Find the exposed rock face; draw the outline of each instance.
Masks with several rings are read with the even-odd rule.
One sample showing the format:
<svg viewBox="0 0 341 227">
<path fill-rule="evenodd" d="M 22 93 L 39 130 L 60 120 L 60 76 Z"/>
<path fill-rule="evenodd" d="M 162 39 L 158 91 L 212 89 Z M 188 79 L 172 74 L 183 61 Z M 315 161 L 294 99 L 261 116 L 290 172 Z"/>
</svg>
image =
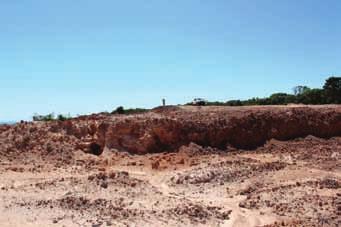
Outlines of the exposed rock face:
<svg viewBox="0 0 341 227">
<path fill-rule="evenodd" d="M 88 136 L 94 136 L 97 131 L 98 125 L 99 124 L 95 121 L 79 121 L 67 120 L 69 121 L 59 122 L 58 121 L 58 125 L 60 129 L 64 129 L 68 135 L 73 135 L 80 139 L 85 137 Z"/>
<path fill-rule="evenodd" d="M 228 108 L 211 110 L 210 107 L 201 108 L 196 111 L 187 111 L 186 108 L 159 114 L 151 113 L 144 115 L 143 118 L 127 118 L 112 120 L 107 120 L 99 125 L 97 135 L 98 143 L 103 147 L 113 148 L 139 154 L 158 152 L 169 150 L 175 150 L 182 146 L 192 142 L 204 146 L 209 146 L 219 148 L 226 148 L 226 146 L 232 146 L 237 148 L 250 149 L 254 148 L 263 144 L 270 139 L 286 140 L 309 135 L 324 138 L 341 135 L 341 108 L 336 106 L 332 106 L 328 108 L 311 107 L 272 107 L 256 108 L 251 111 L 246 108 Z"/>
<path fill-rule="evenodd" d="M 287 140 L 310 135 L 322 138 L 328 138 L 334 136 L 341 136 L 341 106 L 332 105 L 330 106 L 308 106 L 290 107 L 286 106 L 250 107 L 173 107 L 159 108 L 145 114 L 124 116 L 120 115 L 95 115 L 80 117 L 72 120 L 41 123 L 24 123 L 11 126 L 1 126 L 0 132 L 7 141 L 13 133 L 17 139 L 9 141 L 8 145 L 14 144 L 15 149 L 23 150 L 34 144 L 44 146 L 43 137 L 50 138 L 58 137 L 71 142 L 66 142 L 73 147 L 99 156 L 105 147 L 137 154 L 142 154 L 178 150 L 181 146 L 194 143 L 204 147 L 210 147 L 224 150 L 228 147 L 247 149 L 253 149 L 263 144 L 270 139 Z M 21 141 L 17 141 L 21 135 Z"/>
</svg>

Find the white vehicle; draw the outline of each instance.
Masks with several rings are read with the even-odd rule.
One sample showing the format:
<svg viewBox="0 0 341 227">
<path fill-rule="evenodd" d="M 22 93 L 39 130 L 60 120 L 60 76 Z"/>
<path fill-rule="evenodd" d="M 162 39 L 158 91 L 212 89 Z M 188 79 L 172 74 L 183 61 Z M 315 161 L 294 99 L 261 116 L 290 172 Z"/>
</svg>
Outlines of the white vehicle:
<svg viewBox="0 0 341 227">
<path fill-rule="evenodd" d="M 195 98 L 192 102 L 191 104 L 193 105 L 200 106 L 204 106 L 208 103 L 207 102 L 205 99 L 199 98 Z"/>
</svg>

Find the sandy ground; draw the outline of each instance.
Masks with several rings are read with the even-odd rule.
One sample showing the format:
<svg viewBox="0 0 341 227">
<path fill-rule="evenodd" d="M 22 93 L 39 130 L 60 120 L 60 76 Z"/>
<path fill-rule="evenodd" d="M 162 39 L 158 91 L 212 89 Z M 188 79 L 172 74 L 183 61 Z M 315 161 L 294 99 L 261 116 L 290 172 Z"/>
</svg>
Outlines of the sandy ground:
<svg viewBox="0 0 341 227">
<path fill-rule="evenodd" d="M 60 136 L 49 136 L 52 142 L 45 144 L 45 139 L 41 139 L 44 148 L 36 147 L 34 153 L 29 145 L 15 149 L 5 144 L 11 140 L 16 141 L 15 137 L 2 133 L 0 139 L 0 226 L 163 226 L 341 226 L 341 137 L 333 137 L 329 139 L 322 139 L 311 136 L 285 141 L 272 140 L 253 150 L 243 150 L 231 148 L 224 150 L 208 147 L 202 147 L 193 143 L 181 147 L 173 152 L 137 155 L 106 148 L 103 154 L 99 156 L 84 153 L 80 150 L 68 150 L 67 144 L 72 144 L 72 137 L 60 149 L 57 145 L 62 144 Z"/>
<path fill-rule="evenodd" d="M 313 137 L 300 140 L 287 142 L 272 141 L 254 151 L 236 151 L 228 153 L 213 149 L 206 149 L 194 144 L 181 148 L 178 153 L 151 154 L 140 156 L 114 152 L 106 150 L 103 155 L 99 157 L 78 152 L 70 165 L 59 167 L 44 162 L 36 161 L 24 164 L 18 161 L 10 162 L 1 161 L 0 170 L 0 226 L 213 226 L 261 226 L 273 224 L 292 226 L 338 226 L 340 222 L 341 190 L 341 165 L 340 161 L 341 137 L 323 141 Z"/>
</svg>

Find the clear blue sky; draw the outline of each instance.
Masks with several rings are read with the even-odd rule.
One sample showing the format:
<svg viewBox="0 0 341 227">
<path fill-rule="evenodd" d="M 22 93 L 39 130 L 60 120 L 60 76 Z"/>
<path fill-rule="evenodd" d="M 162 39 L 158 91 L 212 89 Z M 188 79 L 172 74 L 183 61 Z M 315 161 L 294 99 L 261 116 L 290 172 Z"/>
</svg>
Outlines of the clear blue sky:
<svg viewBox="0 0 341 227">
<path fill-rule="evenodd" d="M 163 96 L 169 104 L 185 103 L 195 97 L 202 97 L 211 100 L 243 99 L 255 96 L 262 97 L 275 92 L 291 92 L 292 87 L 300 84 L 320 88 L 327 76 L 341 73 L 341 0 L 211 0 L 207 1 L 195 0 L 60 0 L 0 0 L 0 120 L 12 120 L 29 119 L 35 112 L 45 114 L 50 112 L 80 114 L 110 110 L 121 104 L 127 107 L 151 107 L 159 105 Z"/>
</svg>

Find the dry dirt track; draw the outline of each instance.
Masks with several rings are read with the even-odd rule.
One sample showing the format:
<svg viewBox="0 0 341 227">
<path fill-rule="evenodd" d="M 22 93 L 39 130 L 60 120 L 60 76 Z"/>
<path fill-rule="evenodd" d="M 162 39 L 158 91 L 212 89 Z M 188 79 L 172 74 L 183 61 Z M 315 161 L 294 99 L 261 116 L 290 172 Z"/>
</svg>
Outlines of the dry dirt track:
<svg viewBox="0 0 341 227">
<path fill-rule="evenodd" d="M 271 139 L 251 150 L 242 150 L 227 144 L 225 148 L 212 146 L 205 147 L 192 143 L 180 144 L 171 152 L 137 155 L 118 150 L 108 139 L 120 139 L 122 147 L 134 148 L 134 144 L 124 143 L 128 141 L 140 142 L 139 132 L 122 142 L 131 131 L 121 129 L 119 137 L 109 130 L 105 132 L 104 139 L 107 147 L 100 156 L 84 153 L 88 148 L 84 146 L 93 140 L 97 143 L 103 142 L 103 132 L 99 133 L 102 124 L 124 120 L 129 125 L 136 126 L 130 122 L 137 118 L 141 119 L 158 118 L 182 119 L 191 118 L 190 123 L 203 122 L 207 125 L 220 114 L 237 116 L 251 113 L 259 114 L 259 108 L 200 108 L 186 107 L 182 109 L 157 110 L 145 115 L 124 117 L 118 116 L 94 116 L 65 123 L 25 123 L 7 128 L 0 128 L 0 226 L 339 226 L 341 222 L 341 137 L 321 138 L 310 136 L 282 141 Z M 313 107 L 314 111 L 332 113 L 338 115 L 341 111 L 341 107 L 335 106 Z M 297 107 L 262 107 L 276 115 L 283 110 L 287 111 Z M 159 137 L 163 145 L 172 140 Z M 89 130 L 82 130 L 86 125 Z M 153 133 L 160 131 L 154 129 Z"/>
</svg>

